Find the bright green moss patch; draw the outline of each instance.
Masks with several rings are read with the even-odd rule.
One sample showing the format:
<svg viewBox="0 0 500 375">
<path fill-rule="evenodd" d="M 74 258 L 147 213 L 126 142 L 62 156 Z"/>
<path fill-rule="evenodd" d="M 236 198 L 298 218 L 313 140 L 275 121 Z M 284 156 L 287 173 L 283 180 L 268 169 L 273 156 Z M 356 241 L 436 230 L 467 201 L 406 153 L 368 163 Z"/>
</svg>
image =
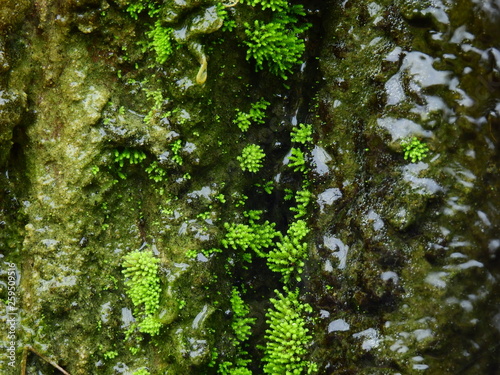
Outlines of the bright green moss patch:
<svg viewBox="0 0 500 375">
<path fill-rule="evenodd" d="M 243 42 L 248 46 L 246 60 L 254 59 L 256 64 L 256 70 L 263 70 L 265 65 L 271 73 L 286 80 L 295 65 L 300 63 L 305 50 L 305 44 L 300 35 L 311 26 L 308 24 L 299 25 L 298 17 L 306 15 L 302 5 L 290 6 L 288 2 L 279 0 L 249 0 L 248 3 L 252 5 L 260 4 L 263 9 L 269 9 L 273 10 L 273 18 L 271 22 L 266 22 L 259 20 L 254 20 L 253 23 L 244 23 L 246 37 L 248 38 Z"/>
<path fill-rule="evenodd" d="M 282 273 L 283 280 L 286 284 L 290 279 L 291 275 L 296 274 L 295 278 L 299 281 L 301 280 L 300 274 L 303 272 L 304 262 L 307 256 L 307 244 L 305 238 L 309 232 L 309 228 L 304 220 L 298 220 L 290 225 L 287 231 L 287 235 L 283 236 L 280 242 L 276 243 L 276 247 L 271 250 L 267 256 L 267 261 L 269 268 L 273 271 Z"/>
<path fill-rule="evenodd" d="M 290 133 L 292 142 L 294 142 L 303 144 L 307 144 L 312 142 L 313 141 L 312 134 L 313 132 L 312 125 L 308 124 L 307 125 L 303 124 L 299 124 L 298 126 L 292 129 L 291 134 Z"/>
<path fill-rule="evenodd" d="M 241 156 L 238 156 L 237 159 L 240 163 L 241 169 L 244 171 L 254 172 L 258 172 L 261 167 L 263 166 L 262 161 L 265 157 L 265 153 L 259 145 L 254 144 L 250 144 L 243 149 Z"/>
<path fill-rule="evenodd" d="M 313 195 L 309 190 L 305 189 L 303 190 L 299 190 L 295 195 L 295 199 L 297 203 L 297 207 L 291 207 L 290 210 L 296 212 L 296 213 L 293 218 L 300 218 L 306 216 L 307 212 L 307 207 L 309 204 Z"/>
<path fill-rule="evenodd" d="M 306 325 L 305 314 L 312 313 L 312 308 L 310 305 L 301 303 L 298 299 L 298 289 L 291 293 L 285 286 L 284 290 L 285 294 L 275 290 L 277 298 L 270 298 L 273 307 L 268 310 L 266 316 L 269 327 L 266 331 L 266 344 L 264 348 L 264 373 L 276 375 L 301 374 L 312 374 L 317 373 L 318 369 L 316 364 L 305 360 L 309 352 L 309 348 L 312 338 Z"/>
<path fill-rule="evenodd" d="M 258 256 L 265 257 L 264 249 L 266 249 L 272 246 L 275 237 L 279 236 L 279 232 L 275 230 L 275 223 L 271 223 L 267 220 L 262 223 L 259 223 L 262 212 L 263 211 L 252 210 L 244 212 L 244 214 L 248 219 L 248 224 L 240 223 L 224 223 L 224 227 L 226 231 L 225 237 L 220 241 L 224 248 L 240 249 L 244 251 L 251 248 Z"/>
<path fill-rule="evenodd" d="M 234 314 L 232 325 L 232 328 L 235 333 L 237 345 L 247 340 L 251 333 L 251 327 L 255 322 L 256 318 L 252 318 L 248 317 L 249 311 L 249 307 L 243 300 L 240 295 L 239 290 L 235 287 L 233 287 L 231 296 L 230 300 L 232 309 Z"/>
<path fill-rule="evenodd" d="M 429 150 L 428 146 L 416 137 L 412 137 L 404 140 L 400 143 L 403 148 L 404 154 L 404 159 L 406 160 L 410 159 L 412 163 L 419 161 L 426 157 Z"/>
<path fill-rule="evenodd" d="M 259 6 L 263 9 L 270 9 L 273 11 L 282 11 L 286 10 L 289 6 L 289 4 L 287 0 L 243 0 L 240 2 L 248 4 L 254 7 Z"/>
<path fill-rule="evenodd" d="M 296 172 L 306 172 L 307 169 L 306 164 L 305 155 L 303 151 L 301 149 L 293 147 L 291 150 L 291 153 L 287 160 L 289 160 L 288 165 L 291 168 Z"/>
<path fill-rule="evenodd" d="M 145 10 L 147 10 L 149 16 L 152 16 L 158 13 L 158 9 L 154 1 L 148 0 L 135 0 L 134 2 L 130 2 L 126 9 L 127 11 L 133 19 L 137 20 L 138 19 L 138 15 L 144 11 Z"/>
<path fill-rule="evenodd" d="M 146 34 L 149 39 L 148 47 L 152 49 L 156 52 L 156 61 L 160 64 L 164 64 L 173 52 L 173 38 L 172 36 L 173 32 L 173 28 L 165 27 L 161 26 L 160 21 L 156 21 L 154 26 Z"/>
<path fill-rule="evenodd" d="M 256 63 L 256 70 L 263 70 L 265 62 L 270 72 L 285 79 L 287 79 L 290 72 L 294 66 L 300 62 L 300 59 L 305 49 L 305 45 L 303 41 L 297 37 L 293 30 L 287 29 L 285 25 L 281 23 L 265 23 L 256 19 L 253 24 L 245 24 L 246 29 L 245 32 L 248 38 L 245 42 L 248 48 L 247 53 L 247 60 L 254 59 Z"/>
<path fill-rule="evenodd" d="M 142 368 L 140 369 L 139 369 L 135 371 L 134 371 L 132 375 L 150 375 L 150 373 L 147 369 L 143 368 Z"/>
<path fill-rule="evenodd" d="M 235 124 L 244 132 L 247 131 L 252 123 L 259 124 L 263 124 L 265 116 L 265 111 L 270 104 L 262 98 L 256 102 L 251 104 L 251 108 L 248 113 L 236 110 L 237 114 L 233 122 Z"/>
<path fill-rule="evenodd" d="M 140 331 L 152 335 L 158 334 L 161 324 L 154 316 L 159 308 L 160 290 L 160 280 L 158 274 L 158 267 L 159 259 L 153 256 L 152 252 L 148 250 L 143 251 L 137 250 L 124 256 L 122 264 L 123 268 L 122 272 L 126 278 L 125 285 L 127 294 L 131 299 L 134 306 L 134 312 Z"/>
</svg>

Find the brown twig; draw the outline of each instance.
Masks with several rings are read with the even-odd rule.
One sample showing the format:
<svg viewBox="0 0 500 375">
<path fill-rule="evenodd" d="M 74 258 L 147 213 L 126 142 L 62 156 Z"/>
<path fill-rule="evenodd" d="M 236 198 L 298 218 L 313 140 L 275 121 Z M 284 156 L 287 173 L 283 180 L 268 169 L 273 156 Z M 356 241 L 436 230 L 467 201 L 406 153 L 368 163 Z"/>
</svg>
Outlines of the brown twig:
<svg viewBox="0 0 500 375">
<path fill-rule="evenodd" d="M 28 351 L 29 350 L 57 369 L 65 375 L 71 375 L 61 367 L 55 362 L 53 361 L 49 358 L 40 353 L 30 345 L 28 345 L 24 348 L 22 361 L 21 366 L 21 375 L 26 375 L 26 365 L 27 361 Z"/>
</svg>

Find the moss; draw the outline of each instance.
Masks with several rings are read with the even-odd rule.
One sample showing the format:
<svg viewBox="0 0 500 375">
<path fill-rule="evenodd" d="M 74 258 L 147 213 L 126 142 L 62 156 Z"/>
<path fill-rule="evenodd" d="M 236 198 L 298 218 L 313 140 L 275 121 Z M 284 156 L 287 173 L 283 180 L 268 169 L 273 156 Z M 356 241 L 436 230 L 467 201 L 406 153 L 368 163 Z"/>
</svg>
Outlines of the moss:
<svg viewBox="0 0 500 375">
<path fill-rule="evenodd" d="M 305 156 L 304 152 L 300 149 L 295 147 L 292 147 L 290 155 L 288 157 L 288 164 L 286 164 L 296 172 L 306 172 L 307 167 L 306 164 Z"/>
<path fill-rule="evenodd" d="M 157 63 L 162 64 L 166 62 L 168 58 L 172 55 L 173 51 L 173 28 L 163 27 L 159 21 L 156 21 L 154 26 L 146 34 L 150 41 L 148 46 L 156 52 L 156 59 Z"/>
<path fill-rule="evenodd" d="M 313 139 L 312 137 L 313 131 L 312 125 L 310 124 L 302 124 L 302 123 L 298 125 L 299 126 L 293 128 L 291 132 L 291 138 L 292 142 L 294 142 L 302 144 L 308 144 L 312 143 Z"/>
<path fill-rule="evenodd" d="M 307 242 L 305 238 L 309 232 L 309 228 L 304 220 L 298 220 L 292 223 L 291 223 L 287 231 L 287 235 L 283 236 L 279 242 L 277 242 L 275 248 L 270 251 L 268 255 L 266 255 L 268 265 L 271 270 L 282 274 L 284 283 L 288 283 L 292 275 L 295 275 L 295 279 L 300 282 L 301 276 L 307 255 Z"/>
<path fill-rule="evenodd" d="M 276 297 L 269 299 L 274 306 L 268 310 L 266 317 L 266 322 L 269 326 L 265 334 L 266 343 L 264 350 L 264 373 L 271 374 L 315 374 L 318 370 L 317 364 L 305 360 L 309 351 L 308 347 L 311 343 L 312 337 L 309 333 L 304 314 L 313 312 L 311 306 L 298 301 L 298 290 L 294 291 L 290 291 L 285 288 L 283 294 L 275 289 Z"/>
<path fill-rule="evenodd" d="M 403 147 L 404 155 L 404 160 L 410 159 L 412 163 L 419 161 L 426 157 L 429 150 L 429 148 L 417 138 L 414 137 L 410 139 L 406 139 L 401 142 L 401 146 Z"/>
<path fill-rule="evenodd" d="M 311 4 L 304 8 L 277 0 L 247 0 L 214 15 L 214 1 L 152 2 L 118 0 L 111 2 L 73 0 L 0 5 L 0 29 L 7 30 L 0 45 L 0 69 L 5 115 L 2 129 L 0 213 L 0 241 L 5 261 L 16 262 L 21 273 L 18 341 L 33 346 L 74 374 L 109 374 L 123 368 L 151 374 L 224 373 L 279 373 L 284 368 L 306 372 L 312 356 L 324 371 L 357 373 L 414 372 L 412 359 L 424 352 L 433 372 L 446 367 L 455 374 L 465 362 L 445 351 L 450 341 L 459 353 L 481 354 L 465 337 L 479 337 L 474 330 L 491 334 L 480 342 L 497 344 L 499 335 L 487 327 L 497 313 L 465 314 L 461 305 L 492 311 L 498 299 L 485 271 L 494 272 L 495 227 L 498 178 L 494 141 L 498 136 L 491 92 L 496 75 L 476 51 L 491 51 L 491 44 L 475 45 L 479 39 L 497 35 L 476 30 L 471 53 L 446 44 L 455 25 L 466 25 L 466 14 L 454 15 L 438 41 L 426 26 L 433 16 L 419 5 L 415 16 L 408 0 L 402 12 L 417 26 L 413 32 L 393 2 L 321 3 L 320 20 Z M 426 99 L 419 94 L 438 96 L 447 89 L 435 86 L 411 94 L 400 106 L 386 106 L 385 81 L 399 70 L 406 52 L 424 49 L 429 41 L 457 59 L 435 58 L 433 69 L 452 70 L 462 90 L 476 102 L 471 108 L 451 101 L 449 112 L 431 109 L 428 117 L 409 111 Z M 156 312 L 148 316 L 140 302 L 132 319 L 133 301 L 128 309 L 123 300 L 128 288 L 123 282 L 121 260 L 147 242 L 157 261 L 161 289 Z M 440 156 L 425 171 L 401 164 L 400 145 L 391 143 L 376 121 L 384 115 L 406 117 L 436 133 L 432 146 Z M 266 159 L 258 157 L 252 174 L 240 167 L 241 151 L 251 143 L 266 151 Z M 367 353 L 362 347 L 365 338 L 352 335 L 369 327 L 379 327 L 380 347 Z M 325 29 L 308 35 L 309 49 L 302 48 L 302 17 L 316 20 Z M 486 264 L 460 270 L 460 257 L 447 257 L 447 248 Z M 300 308 L 304 297 L 325 317 L 306 327 L 308 311 Z M 334 190 L 340 193 L 316 212 L 313 196 Z M 440 280 L 449 286 L 441 291 L 425 281 L 429 272 L 447 272 Z M 329 332 L 329 322 L 341 317 L 350 324 L 350 332 Z M 52 372 L 30 353 L 27 373 Z M 407 329 L 407 355 L 390 349 Z M 435 191 L 414 189 L 416 183 L 432 180 L 444 188 Z M 309 79 L 301 82 L 292 73 L 305 56 L 301 51 L 311 56 L 300 75 Z M 427 329 L 438 333 L 437 341 L 427 337 L 418 342 L 416 335 Z M 306 293 L 282 291 L 283 283 L 300 285 Z M 219 28 L 222 17 L 234 32 L 207 34 Z M 401 49 L 393 63 L 382 59 L 398 45 Z M 272 303 L 268 331 L 264 333 L 262 317 Z M 472 212 L 478 212 L 467 233 L 460 230 Z M 210 70 L 204 85 L 196 84 L 195 72 L 206 77 L 202 66 Z M 170 27 L 186 48 L 173 48 Z M 311 79 L 311 71 L 321 71 L 327 80 Z M 481 280 L 482 291 L 462 279 Z M 440 214 L 469 206 L 469 213 Z M 280 78 L 286 76 L 292 91 L 284 90 Z M 488 22 L 488 16 L 480 14 L 473 25 Z M 458 91 L 442 97 L 445 102 L 460 96 Z M 281 163 L 291 146 L 289 167 Z M 434 322 L 416 318 L 436 313 Z M 405 85 L 416 77 L 405 70 Z M 322 91 L 310 106 L 316 85 Z M 4 370 L 5 353 L 0 353 L 0 372 Z M 130 153 L 115 161 L 114 151 Z M 473 70 L 464 78 L 465 61 Z M 483 366 L 484 355 L 472 366 Z M 289 188 L 289 203 L 281 200 Z M 485 365 L 475 372 L 490 373 Z M 259 74 L 252 72 L 259 58 Z M 487 112 L 493 115 L 473 123 Z M 235 347 L 235 339 L 247 341 Z M 321 54 L 314 49 L 324 43 Z"/>
<path fill-rule="evenodd" d="M 236 112 L 237 112 L 236 116 L 232 122 L 239 127 L 241 131 L 246 132 L 249 128 L 252 123 L 261 124 L 265 123 L 265 112 L 266 108 L 271 104 L 262 98 L 256 102 L 251 104 L 251 108 L 248 113 L 237 109 Z"/>
<path fill-rule="evenodd" d="M 248 47 L 247 60 L 255 60 L 257 70 L 263 70 L 265 62 L 270 72 L 285 79 L 287 79 L 290 72 L 294 66 L 301 62 L 301 57 L 304 53 L 305 47 L 303 40 L 299 39 L 296 34 L 300 31 L 293 29 L 290 31 L 281 23 L 265 23 L 256 19 L 252 25 L 248 24 L 245 25 L 246 29 L 245 31 L 248 39 L 244 42 Z"/>
<path fill-rule="evenodd" d="M 240 162 L 240 166 L 243 171 L 248 171 L 253 173 L 258 172 L 263 165 L 262 160 L 265 156 L 263 149 L 259 145 L 251 144 L 246 146 L 243 150 L 241 155 L 236 158 Z"/>
</svg>

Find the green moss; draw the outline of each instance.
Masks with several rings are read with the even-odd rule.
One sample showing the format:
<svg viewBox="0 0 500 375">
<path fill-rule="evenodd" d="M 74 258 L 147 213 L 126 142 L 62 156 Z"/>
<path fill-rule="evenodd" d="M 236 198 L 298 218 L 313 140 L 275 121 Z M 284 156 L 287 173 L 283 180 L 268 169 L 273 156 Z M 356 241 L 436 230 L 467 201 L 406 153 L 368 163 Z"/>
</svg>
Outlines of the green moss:
<svg viewBox="0 0 500 375">
<path fill-rule="evenodd" d="M 307 168 L 306 169 L 306 164 L 304 152 L 298 148 L 294 147 L 291 149 L 291 153 L 287 160 L 289 160 L 288 165 L 291 168 L 296 172 L 306 172 Z"/>
<path fill-rule="evenodd" d="M 244 132 L 248 130 L 251 124 L 251 123 L 262 124 L 264 123 L 265 111 L 270 103 L 261 98 L 260 100 L 256 102 L 251 104 L 251 108 L 248 113 L 236 110 L 237 114 L 233 122 L 235 124 Z"/>
<path fill-rule="evenodd" d="M 112 359 L 118 356 L 118 352 L 114 351 L 108 351 L 104 353 L 103 356 L 105 360 Z"/>
<path fill-rule="evenodd" d="M 148 47 L 156 52 L 156 62 L 160 64 L 164 64 L 173 52 L 173 29 L 169 27 L 163 27 L 160 22 L 161 21 L 156 21 L 154 25 L 146 34 L 149 39 Z"/>
<path fill-rule="evenodd" d="M 247 60 L 254 59 L 256 64 L 256 70 L 263 70 L 265 64 L 270 72 L 286 80 L 294 67 L 301 62 L 301 58 L 305 50 L 305 45 L 304 40 L 298 36 L 309 28 L 310 24 L 304 24 L 299 27 L 298 16 L 306 15 L 302 5 L 290 6 L 287 2 L 276 0 L 262 1 L 248 0 L 253 5 L 259 3 L 264 9 L 269 8 L 274 11 L 272 22 L 266 22 L 259 20 L 254 20 L 252 24 L 244 23 L 246 38 L 244 42 L 247 46 Z"/>
<path fill-rule="evenodd" d="M 148 14 L 150 17 L 156 15 L 158 12 L 158 8 L 155 2 L 150 0 L 135 0 L 134 2 L 130 2 L 126 9 L 127 11 L 133 19 L 137 20 L 138 19 L 138 15 L 144 11 L 145 10 L 147 10 Z"/>
<path fill-rule="evenodd" d="M 241 2 L 255 7 L 255 6 L 259 5 L 262 9 L 270 9 L 273 11 L 284 11 L 289 8 L 289 4 L 288 0 L 242 0 Z"/>
<path fill-rule="evenodd" d="M 155 182 L 162 182 L 166 180 L 167 173 L 166 170 L 161 167 L 158 162 L 154 161 L 148 166 L 145 170 L 148 175 L 149 178 Z"/>
<path fill-rule="evenodd" d="M 152 336 L 158 335 L 161 328 L 162 324 L 160 320 L 154 316 L 150 315 L 148 315 L 141 321 L 138 324 L 139 331 L 143 333 L 146 333 Z"/>
<path fill-rule="evenodd" d="M 313 132 L 312 125 L 308 124 L 306 125 L 301 123 L 296 127 L 292 129 L 291 134 L 291 138 L 292 142 L 300 143 L 303 144 L 307 144 L 312 142 L 313 141 L 312 134 Z"/>
<path fill-rule="evenodd" d="M 266 315 L 266 321 L 269 327 L 266 331 L 266 344 L 264 348 L 264 373 L 276 375 L 295 374 L 313 374 L 318 371 L 317 364 L 306 360 L 311 342 L 312 338 L 306 325 L 304 314 L 313 312 L 311 306 L 298 301 L 298 290 L 291 292 L 285 286 L 284 290 L 285 294 L 275 290 L 277 298 L 271 298 L 270 300 L 273 305 L 268 311 Z"/>
<path fill-rule="evenodd" d="M 247 60 L 254 59 L 256 64 L 256 70 L 263 70 L 265 62 L 270 72 L 287 80 L 289 74 L 294 66 L 301 62 L 300 59 L 305 49 L 305 45 L 303 41 L 297 37 L 293 31 L 289 31 L 282 23 L 265 23 L 256 19 L 252 25 L 245 23 L 247 39 L 244 41 L 248 48 L 247 53 Z"/>
<path fill-rule="evenodd" d="M 309 204 L 312 197 L 312 193 L 309 190 L 305 189 L 303 190 L 298 191 L 295 195 L 295 199 L 297 203 L 297 207 L 291 207 L 290 210 L 297 213 L 294 216 L 294 218 L 300 218 L 307 215 L 307 207 Z"/>
<path fill-rule="evenodd" d="M 227 6 L 222 5 L 222 3 L 218 3 L 217 5 L 216 3 L 217 9 L 217 15 L 222 19 L 223 23 L 222 30 L 225 31 L 231 32 L 232 31 L 236 28 L 236 20 L 232 19 Z"/>
<path fill-rule="evenodd" d="M 234 316 L 233 315 L 232 328 L 236 337 L 236 345 L 240 345 L 240 344 L 248 339 L 251 333 L 251 327 L 255 322 L 255 318 L 248 318 L 249 311 L 249 307 L 243 300 L 240 295 L 239 290 L 235 287 L 233 287 L 231 296 L 230 301 Z"/>
<path fill-rule="evenodd" d="M 145 153 L 139 150 L 126 148 L 122 150 L 115 149 L 113 152 L 114 156 L 114 162 L 117 163 L 120 168 L 123 168 L 125 164 L 125 161 L 128 161 L 130 165 L 140 164 L 146 157 Z"/>
<path fill-rule="evenodd" d="M 152 252 L 148 250 L 144 251 L 136 250 L 124 256 L 122 264 L 124 268 L 122 272 L 126 278 L 125 285 L 127 294 L 131 299 L 134 306 L 134 312 L 140 331 L 154 335 L 158 334 L 161 326 L 160 322 L 154 317 L 159 307 L 160 291 L 160 280 L 158 274 L 158 266 L 159 260 L 153 256 Z"/>
<path fill-rule="evenodd" d="M 224 362 L 219 366 L 218 373 L 224 375 L 250 375 L 253 373 L 246 367 L 251 361 L 249 360 L 236 360 L 234 364 L 233 363 L 228 361 Z"/>
<path fill-rule="evenodd" d="M 428 146 L 416 137 L 412 137 L 404 140 L 400 143 L 403 148 L 404 154 L 404 159 L 406 160 L 410 159 L 412 163 L 419 161 L 426 157 L 429 150 Z"/>
<path fill-rule="evenodd" d="M 248 368 L 248 366 L 251 362 L 249 355 L 245 348 L 248 343 L 248 338 L 250 337 L 252 325 L 253 325 L 257 319 L 248 317 L 250 311 L 248 306 L 243 300 L 237 287 L 233 287 L 232 289 L 230 301 L 233 314 L 231 325 L 235 337 L 232 343 L 235 350 L 234 359 L 222 361 L 219 365 L 218 370 L 218 374 L 229 375 L 248 375 L 253 373 Z"/>
<path fill-rule="evenodd" d="M 258 172 L 263 165 L 262 160 L 265 156 L 264 152 L 260 146 L 255 144 L 250 144 L 245 147 L 242 152 L 241 156 L 238 156 L 237 159 L 240 163 L 240 166 L 243 171 Z"/>
<path fill-rule="evenodd" d="M 297 281 L 301 280 L 300 274 L 303 272 L 304 262 L 307 256 L 307 243 L 305 239 L 310 230 L 304 220 L 298 220 L 290 225 L 287 231 L 287 235 L 282 237 L 281 241 L 276 243 L 276 247 L 270 251 L 267 257 L 267 264 L 272 271 L 279 272 L 283 275 L 283 282 L 287 283 L 292 275 L 294 274 Z"/>
<path fill-rule="evenodd" d="M 139 369 L 133 372 L 132 375 L 150 375 L 150 373 L 147 369 L 143 368 Z"/>
<path fill-rule="evenodd" d="M 183 164 L 183 160 L 180 154 L 180 152 L 182 149 L 182 140 L 179 139 L 175 141 L 170 145 L 172 152 L 172 160 L 179 165 L 181 165 Z"/>
<path fill-rule="evenodd" d="M 224 227 L 226 230 L 226 236 L 221 240 L 221 244 L 226 248 L 229 248 L 245 250 L 250 249 L 260 256 L 265 257 L 264 249 L 268 248 L 273 245 L 274 238 L 280 234 L 275 229 L 275 223 L 270 223 L 268 220 L 263 223 L 258 223 L 262 211 L 253 210 L 251 211 L 246 211 L 245 215 L 248 219 L 248 224 L 240 223 L 224 223 Z"/>
</svg>

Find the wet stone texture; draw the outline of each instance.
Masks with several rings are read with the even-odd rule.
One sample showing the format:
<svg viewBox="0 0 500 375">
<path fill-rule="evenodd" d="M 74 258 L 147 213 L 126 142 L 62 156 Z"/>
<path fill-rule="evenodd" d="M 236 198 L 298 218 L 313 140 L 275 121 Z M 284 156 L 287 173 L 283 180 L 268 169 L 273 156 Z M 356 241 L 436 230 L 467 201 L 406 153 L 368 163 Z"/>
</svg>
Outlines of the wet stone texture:
<svg viewBox="0 0 500 375">
<path fill-rule="evenodd" d="M 499 224 L 498 199 L 498 94 L 498 50 L 491 47 L 498 43 L 493 34 L 485 32 L 498 23 L 500 14 L 485 3 L 453 5 L 443 2 L 399 2 L 348 2 L 332 7 L 331 16 L 337 22 L 324 24 L 327 31 L 321 64 L 325 84 L 319 95 L 319 145 L 324 148 L 330 170 L 317 187 L 323 214 L 319 216 L 315 250 L 317 263 L 311 269 L 316 304 L 324 313 L 317 327 L 323 338 L 318 343 L 317 356 L 323 358 L 325 373 L 463 374 L 494 373 L 499 370 L 498 279 Z M 403 159 L 400 140 L 414 136 L 425 141 L 431 149 L 427 157 L 414 163 Z"/>
<path fill-rule="evenodd" d="M 306 358 L 317 363 L 320 374 L 497 374 L 500 367 L 499 225 L 500 57 L 497 30 L 500 14 L 493 1 L 468 0 L 455 4 L 445 1 L 329 1 L 305 3 L 307 21 L 314 25 L 307 35 L 306 63 L 285 84 L 265 70 L 257 74 L 243 49 L 244 28 L 225 33 L 214 1 L 177 1 L 160 8 L 160 25 L 172 27 L 175 46 L 169 59 L 161 65 L 146 44 L 146 34 L 156 20 L 145 11 L 136 22 L 127 12 L 128 1 L 6 1 L 0 5 L 0 258 L 1 343 L 0 370 L 2 374 L 53 374 L 56 370 L 46 357 L 73 374 L 131 374 L 144 367 L 154 374 L 218 373 L 213 361 L 233 360 L 242 349 L 234 346 L 229 298 L 233 285 L 248 290 L 244 298 L 257 322 L 246 350 L 253 361 L 248 366 L 253 373 L 262 373 L 262 351 L 269 298 L 283 284 L 261 259 L 242 264 L 236 251 L 210 255 L 201 251 L 219 247 L 226 222 L 242 222 L 245 209 L 258 209 L 284 233 L 293 216 L 284 200 L 285 189 L 300 190 L 303 184 L 289 169 L 290 129 L 303 121 L 314 126 L 314 142 L 307 157 L 310 170 L 305 174 L 315 201 L 308 208 L 308 256 L 301 282 L 289 282 L 314 309 L 308 321 L 313 341 Z M 124 287 L 123 256 L 139 248 L 159 258 L 161 330 L 155 337 L 134 330 L 134 309 Z M 246 111 L 262 97 L 270 102 L 265 121 L 243 134 L 233 122 L 237 108 Z M 267 154 L 260 173 L 243 172 L 236 158 L 248 143 L 260 144 Z M 405 160 L 402 142 L 414 136 L 430 149 L 422 160 Z M 237 25 L 252 21 L 255 11 L 246 4 L 226 4 Z M 7 287 L 12 263 L 17 274 L 15 314 L 9 316 Z M 5 323 L 15 316 L 15 364 L 11 367 L 8 349 L 12 339 Z M 119 154 L 142 157 L 138 163 L 116 161 Z M 273 181 L 272 195 L 255 187 Z"/>
</svg>

